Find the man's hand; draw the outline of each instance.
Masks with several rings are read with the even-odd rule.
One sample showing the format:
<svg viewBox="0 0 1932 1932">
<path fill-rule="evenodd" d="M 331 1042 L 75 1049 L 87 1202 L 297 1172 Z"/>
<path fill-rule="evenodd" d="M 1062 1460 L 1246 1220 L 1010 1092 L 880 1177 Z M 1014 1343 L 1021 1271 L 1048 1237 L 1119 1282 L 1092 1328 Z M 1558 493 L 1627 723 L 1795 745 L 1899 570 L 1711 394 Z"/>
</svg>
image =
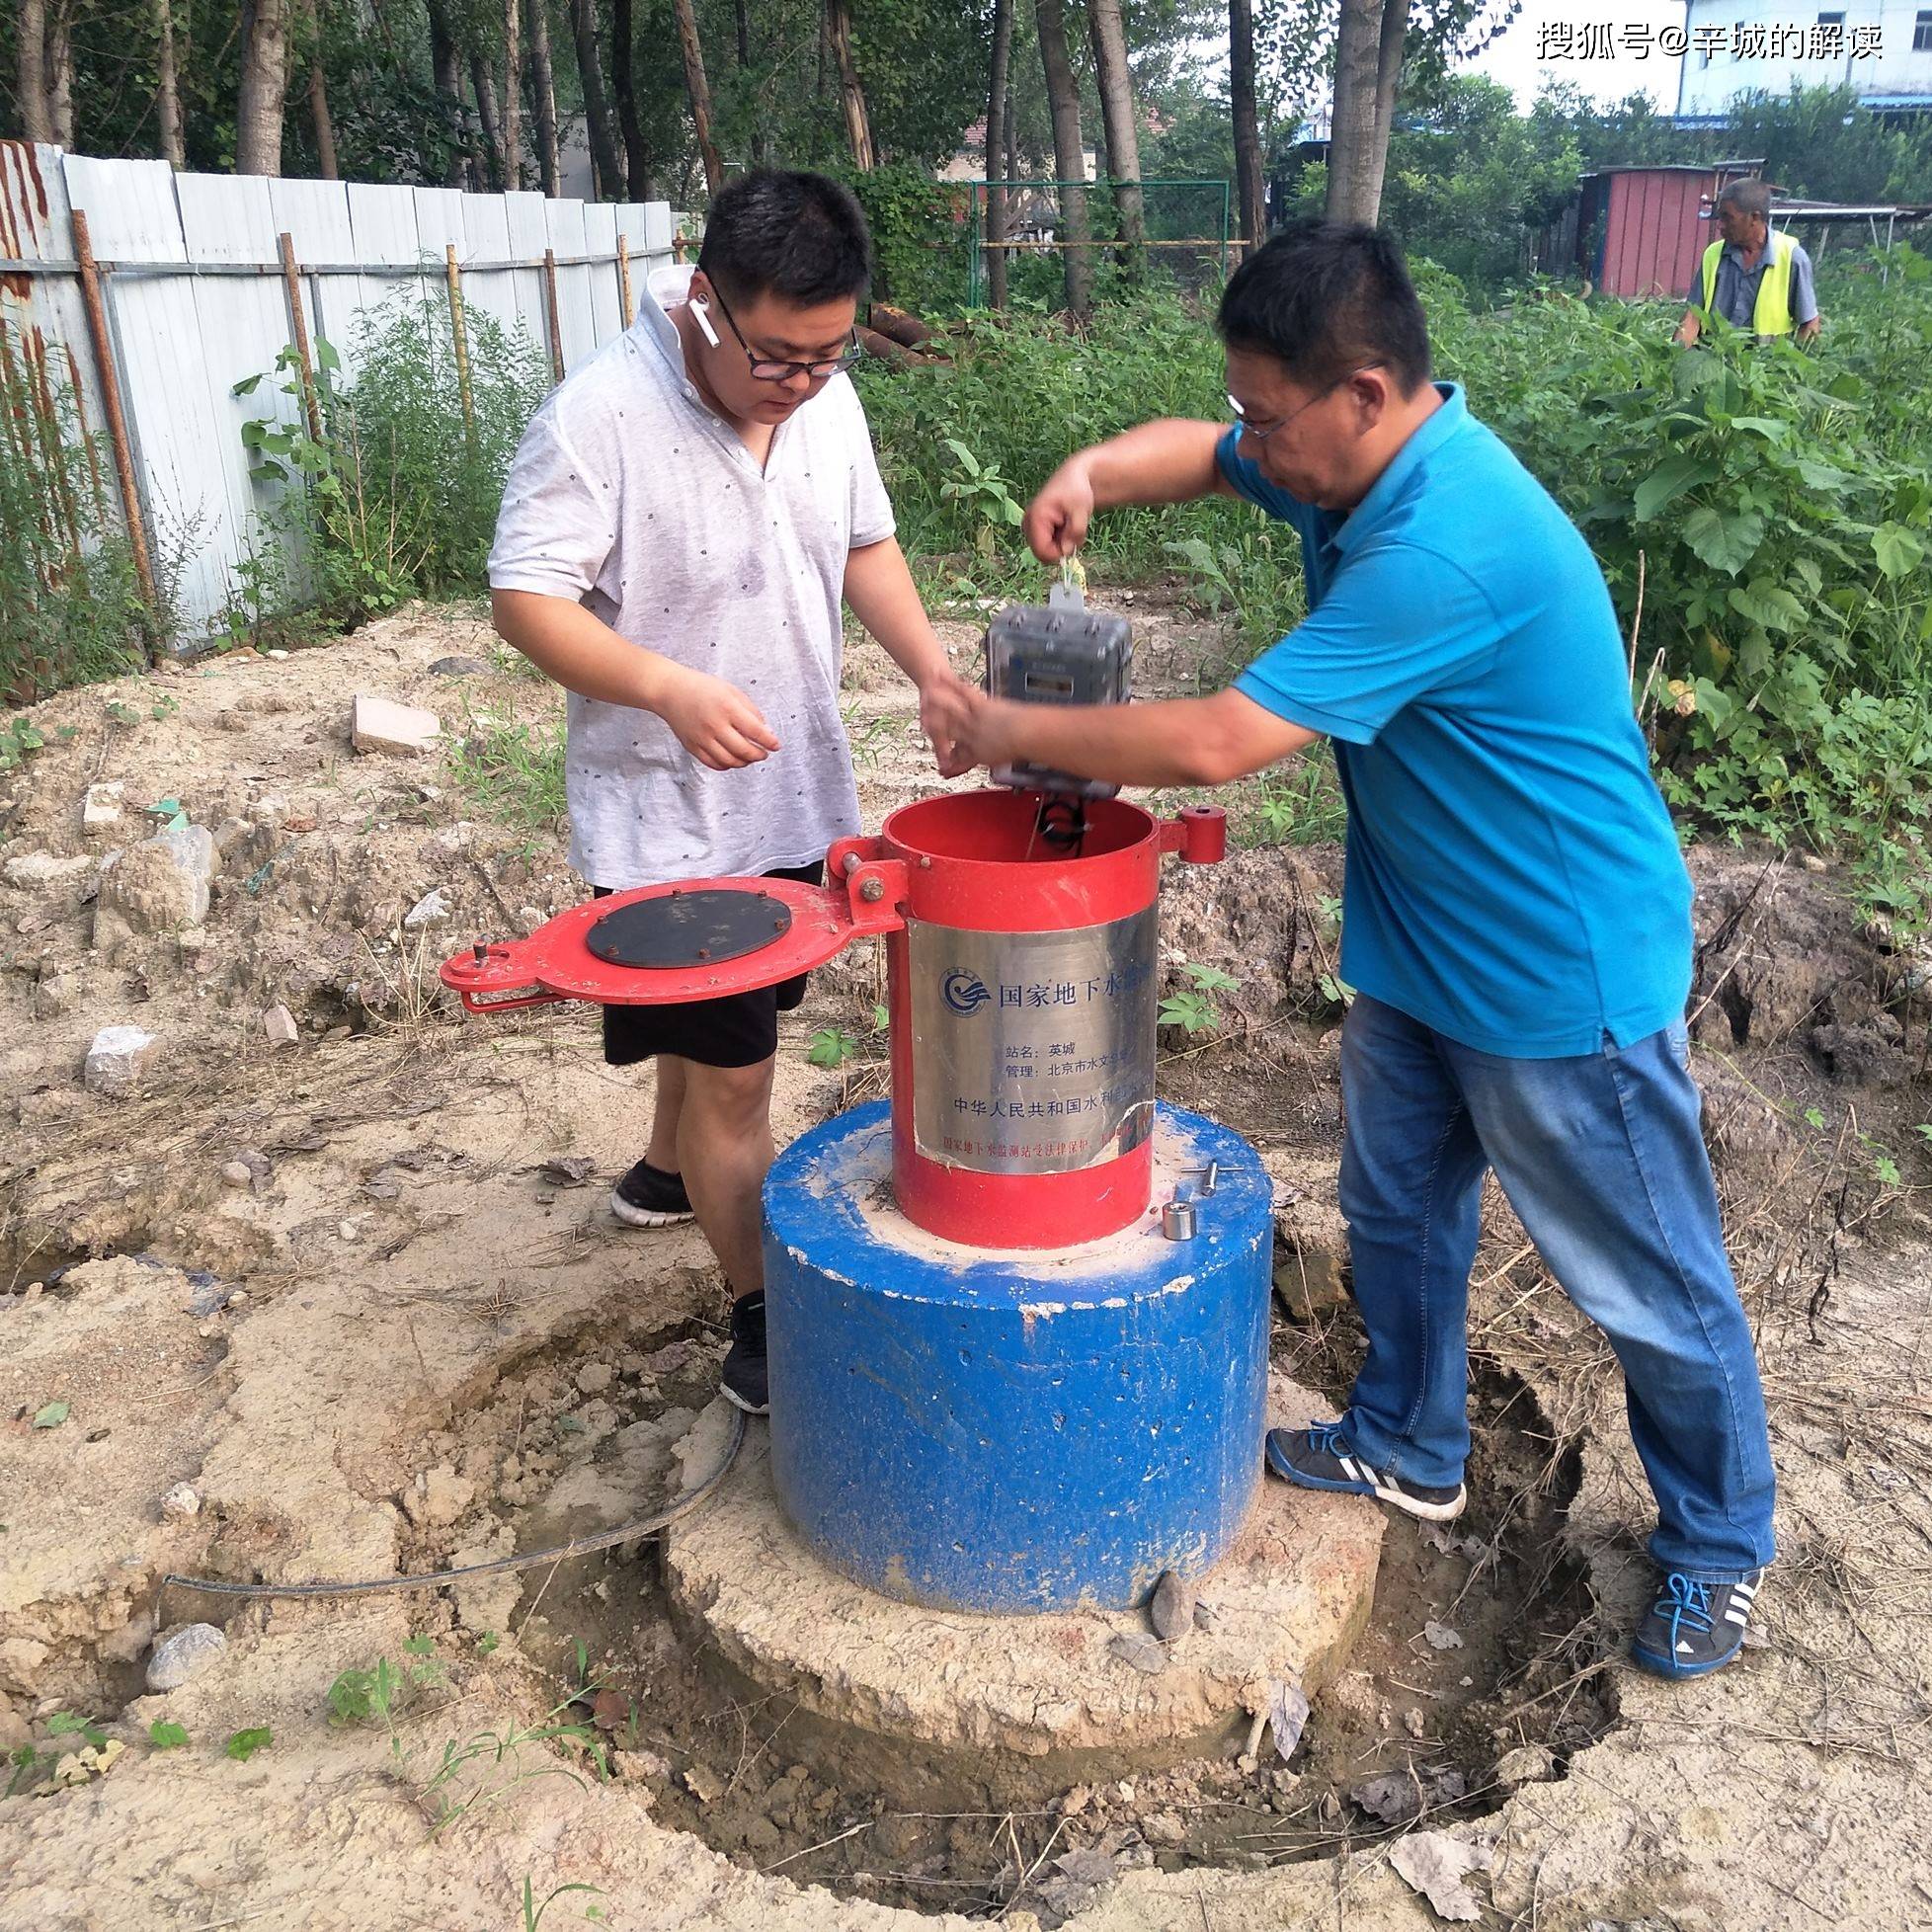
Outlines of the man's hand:
<svg viewBox="0 0 1932 1932">
<path fill-rule="evenodd" d="M 665 664 L 663 689 L 652 708 L 666 721 L 686 751 L 701 764 L 714 770 L 730 770 L 758 763 L 779 748 L 779 742 L 750 699 L 731 683 L 709 674 Z"/>
<path fill-rule="evenodd" d="M 1815 316 L 1808 322 L 1800 324 L 1796 331 L 1797 341 L 1801 344 L 1807 344 L 1816 339 L 1821 331 L 1821 316 Z"/>
<path fill-rule="evenodd" d="M 984 694 L 948 668 L 919 686 L 919 723 L 933 752 L 939 775 L 950 778 L 972 769 L 975 761 L 965 755 L 957 741 L 958 720 L 969 715 L 971 703 Z"/>
<path fill-rule="evenodd" d="M 922 722 L 933 744 L 942 777 L 955 777 L 977 767 L 1010 762 L 1011 716 L 1019 707 L 1006 700 L 998 700 L 957 677 L 944 686 L 935 688 L 922 701 Z"/>
<path fill-rule="evenodd" d="M 1037 557 L 1043 562 L 1056 563 L 1084 545 L 1096 501 L 1084 452 L 1060 465 L 1029 505 L 1022 523 L 1023 536 Z"/>
<path fill-rule="evenodd" d="M 1688 309 L 1682 319 L 1673 338 L 1677 345 L 1684 347 L 1695 346 L 1699 339 L 1701 331 L 1699 313 L 1694 309 Z"/>
</svg>

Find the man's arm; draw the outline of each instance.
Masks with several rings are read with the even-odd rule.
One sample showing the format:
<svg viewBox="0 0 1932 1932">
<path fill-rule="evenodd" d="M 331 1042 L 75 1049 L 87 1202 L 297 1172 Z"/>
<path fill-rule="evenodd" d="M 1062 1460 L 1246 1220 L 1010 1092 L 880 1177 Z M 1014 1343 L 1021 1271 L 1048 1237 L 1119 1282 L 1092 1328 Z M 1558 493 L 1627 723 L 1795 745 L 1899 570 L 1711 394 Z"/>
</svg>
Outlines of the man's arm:
<svg viewBox="0 0 1932 1932">
<path fill-rule="evenodd" d="M 1291 723 L 1232 687 L 1208 697 L 1102 706 L 1065 706 L 995 700 L 962 684 L 938 700 L 941 722 L 966 769 L 976 765 L 1034 764 L 1100 781 L 1139 786 L 1217 785 L 1268 766 L 1314 743 L 1321 734 Z"/>
<path fill-rule="evenodd" d="M 1028 508 L 1022 529 L 1027 542 L 1041 560 L 1054 563 L 1083 545 L 1093 513 L 1129 505 L 1156 505 L 1185 502 L 1212 493 L 1232 494 L 1214 455 L 1227 425 L 1168 418 L 1147 424 L 1070 456 L 1051 476 Z"/>
<path fill-rule="evenodd" d="M 1794 248 L 1791 287 L 1792 312 L 1798 342 L 1806 343 L 1815 339 L 1821 331 L 1821 318 L 1816 300 L 1812 266 L 1809 255 L 1801 244 Z"/>
<path fill-rule="evenodd" d="M 914 684 L 920 696 L 920 722 L 944 772 L 951 776 L 951 744 L 935 702 L 936 694 L 958 680 L 931 625 L 897 539 L 890 537 L 849 551 L 844 582 L 845 601 Z"/>
<path fill-rule="evenodd" d="M 492 593 L 493 619 L 499 635 L 555 682 L 587 697 L 661 715 L 689 754 L 711 769 L 728 770 L 761 761 L 780 745 L 750 698 L 724 680 L 678 665 L 657 653 L 624 640 L 574 599 L 499 588 Z"/>
<path fill-rule="evenodd" d="M 1685 347 L 1695 346 L 1701 334 L 1701 314 L 1697 306 L 1690 306 L 1686 311 L 1675 333 L 1674 342 Z"/>
</svg>

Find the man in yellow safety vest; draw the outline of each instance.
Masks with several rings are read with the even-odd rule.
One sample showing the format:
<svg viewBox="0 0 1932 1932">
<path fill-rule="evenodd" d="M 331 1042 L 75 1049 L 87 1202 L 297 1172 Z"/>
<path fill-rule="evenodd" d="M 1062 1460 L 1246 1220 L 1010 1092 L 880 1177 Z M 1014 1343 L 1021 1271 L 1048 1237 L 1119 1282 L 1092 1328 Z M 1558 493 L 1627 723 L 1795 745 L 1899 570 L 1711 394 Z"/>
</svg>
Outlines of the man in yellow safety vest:
<svg viewBox="0 0 1932 1932">
<path fill-rule="evenodd" d="M 1722 237 L 1705 248 L 1687 298 L 1689 305 L 1674 338 L 1680 345 L 1692 346 L 1715 316 L 1763 338 L 1793 334 L 1803 343 L 1815 338 L 1821 327 L 1809 255 L 1793 236 L 1770 230 L 1770 191 L 1760 179 L 1739 179 L 1722 189 L 1714 214 Z"/>
</svg>

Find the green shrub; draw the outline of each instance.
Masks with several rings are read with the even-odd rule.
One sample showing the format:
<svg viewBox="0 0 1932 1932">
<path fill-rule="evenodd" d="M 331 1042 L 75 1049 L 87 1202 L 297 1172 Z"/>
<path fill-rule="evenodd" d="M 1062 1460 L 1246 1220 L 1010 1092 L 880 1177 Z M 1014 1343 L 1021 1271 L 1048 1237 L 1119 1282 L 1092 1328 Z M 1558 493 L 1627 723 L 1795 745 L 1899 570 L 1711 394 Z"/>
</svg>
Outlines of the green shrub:
<svg viewBox="0 0 1932 1932">
<path fill-rule="evenodd" d="M 71 386 L 24 336 L 0 324 L 0 701 L 26 705 L 63 686 L 114 677 L 143 662 L 142 633 L 149 626 L 130 550 L 111 503 L 113 457 L 100 439 L 88 436 L 75 411 Z"/>
<path fill-rule="evenodd" d="M 230 628 L 254 628 L 299 603 L 333 622 L 353 623 L 417 594 L 441 595 L 481 586 L 504 483 L 518 441 L 549 386 L 546 364 L 522 327 L 508 333 L 488 313 L 472 308 L 465 314 L 471 414 L 465 418 L 449 311 L 441 299 L 400 297 L 364 323 L 354 384 L 339 383 L 340 357 L 326 340 L 315 347 L 323 433 L 310 436 L 301 407 L 300 376 L 289 351 L 278 359 L 274 384 L 295 403 L 288 422 L 264 417 L 243 426 L 257 473 L 289 486 L 265 529 L 258 556 L 242 573 L 241 608 Z M 266 377 L 237 384 L 236 394 L 252 394 Z"/>
</svg>

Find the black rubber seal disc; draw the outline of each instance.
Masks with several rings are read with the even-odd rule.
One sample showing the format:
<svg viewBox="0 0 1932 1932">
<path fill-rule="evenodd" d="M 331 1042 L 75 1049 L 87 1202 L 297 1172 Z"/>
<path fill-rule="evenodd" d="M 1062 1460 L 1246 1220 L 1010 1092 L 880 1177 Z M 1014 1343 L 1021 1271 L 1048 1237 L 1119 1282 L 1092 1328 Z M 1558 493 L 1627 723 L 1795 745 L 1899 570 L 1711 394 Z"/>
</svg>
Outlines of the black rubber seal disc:
<svg viewBox="0 0 1932 1932">
<path fill-rule="evenodd" d="M 793 920 L 789 907 L 769 894 L 739 888 L 701 888 L 675 893 L 627 905 L 609 913 L 591 926 L 584 940 L 591 954 L 608 963 L 632 968 L 683 969 L 745 957 L 767 946 L 787 932 Z"/>
</svg>

